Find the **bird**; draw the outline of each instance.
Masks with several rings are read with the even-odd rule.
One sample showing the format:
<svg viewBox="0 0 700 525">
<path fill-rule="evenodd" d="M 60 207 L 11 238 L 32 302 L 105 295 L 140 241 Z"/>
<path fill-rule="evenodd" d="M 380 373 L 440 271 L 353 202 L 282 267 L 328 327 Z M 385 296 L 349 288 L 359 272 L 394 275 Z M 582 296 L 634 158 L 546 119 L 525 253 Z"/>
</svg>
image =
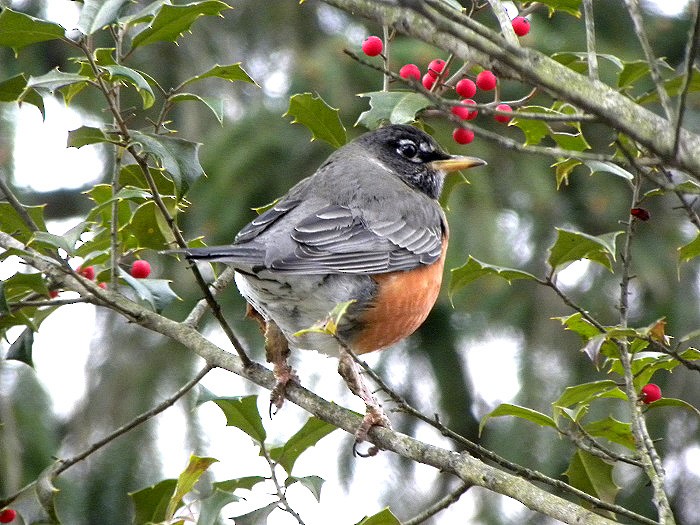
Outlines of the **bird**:
<svg viewBox="0 0 700 525">
<path fill-rule="evenodd" d="M 449 235 L 447 219 L 438 201 L 447 173 L 487 164 L 479 158 L 447 154 L 430 135 L 412 125 L 388 125 L 365 133 L 334 151 L 312 175 L 300 181 L 275 203 L 240 230 L 231 245 L 183 249 L 189 261 L 222 262 L 235 268 L 235 285 L 248 303 L 248 316 L 257 319 L 265 336 L 266 359 L 272 364 L 277 383 L 271 394 L 271 407 L 281 408 L 288 383 L 299 379 L 287 360 L 291 350 L 308 349 L 339 358 L 338 370 L 352 392 L 365 402 L 366 414 L 355 434 L 356 444 L 365 440 L 372 425 L 390 427 L 390 422 L 372 392 L 363 381 L 352 353 L 359 355 L 387 348 L 411 335 L 422 324 L 436 302 L 440 289 Z M 348 303 L 333 335 L 308 329 L 323 320 L 339 305 Z"/>
</svg>

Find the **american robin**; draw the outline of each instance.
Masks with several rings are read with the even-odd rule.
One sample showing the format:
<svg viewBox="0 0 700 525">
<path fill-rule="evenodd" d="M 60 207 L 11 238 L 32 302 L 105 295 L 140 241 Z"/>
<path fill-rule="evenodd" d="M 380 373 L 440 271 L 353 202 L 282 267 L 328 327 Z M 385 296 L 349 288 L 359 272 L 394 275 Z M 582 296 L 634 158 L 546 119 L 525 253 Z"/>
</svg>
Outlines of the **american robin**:
<svg viewBox="0 0 700 525">
<path fill-rule="evenodd" d="M 405 125 L 391 125 L 364 134 L 331 154 L 315 173 L 297 184 L 271 207 L 252 221 L 238 233 L 232 245 L 192 249 L 185 251 L 189 260 L 223 262 L 236 268 L 236 285 L 249 304 L 249 315 L 258 318 L 265 333 L 267 357 L 273 364 L 278 386 L 273 390 L 271 402 L 279 408 L 283 402 L 285 384 L 297 377 L 286 361 L 290 348 L 311 349 L 340 358 L 339 371 L 352 391 L 366 402 L 367 414 L 356 435 L 359 443 L 374 424 L 390 425 L 371 391 L 362 382 L 354 361 L 342 346 L 361 354 L 388 347 L 412 334 L 424 321 L 436 301 L 440 288 L 449 233 L 446 218 L 438 202 L 447 173 L 485 164 L 477 158 L 448 155 L 429 135 L 416 128 Z M 340 321 L 335 337 L 321 333 L 295 334 L 326 318 L 336 305 L 354 300 Z"/>
</svg>

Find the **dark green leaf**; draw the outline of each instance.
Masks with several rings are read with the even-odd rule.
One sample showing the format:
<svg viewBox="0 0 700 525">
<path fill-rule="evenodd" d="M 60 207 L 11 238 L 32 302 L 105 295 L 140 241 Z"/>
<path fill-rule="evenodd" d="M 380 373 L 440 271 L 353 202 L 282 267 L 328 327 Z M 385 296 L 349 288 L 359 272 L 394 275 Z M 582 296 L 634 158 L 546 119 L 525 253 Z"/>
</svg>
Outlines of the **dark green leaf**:
<svg viewBox="0 0 700 525">
<path fill-rule="evenodd" d="M 609 162 L 603 162 L 592 160 L 584 160 L 583 162 L 590 170 L 590 175 L 599 172 L 608 172 L 628 180 L 633 180 L 634 176 L 626 170 L 616 165 Z"/>
<path fill-rule="evenodd" d="M 250 490 L 259 483 L 266 481 L 267 478 L 260 476 L 248 476 L 244 477 L 212 483 L 214 487 L 220 490 L 228 492 L 233 492 L 238 489 L 243 489 Z"/>
<path fill-rule="evenodd" d="M 607 503 L 614 503 L 616 496 L 620 489 L 614 482 L 612 474 L 613 466 L 599 458 L 579 449 L 575 452 L 565 473 L 571 485 Z"/>
<path fill-rule="evenodd" d="M 34 339 L 34 330 L 28 327 L 20 335 L 9 347 L 6 357 L 7 360 L 14 360 L 22 362 L 33 368 L 32 352 Z"/>
<path fill-rule="evenodd" d="M 196 524 L 199 525 L 216 525 L 219 521 L 220 513 L 223 507 L 229 504 L 240 500 L 240 498 L 228 492 L 222 490 L 216 489 L 211 495 L 199 501 L 201 505 L 199 515 Z"/>
<path fill-rule="evenodd" d="M 618 75 L 617 86 L 618 88 L 623 89 L 631 87 L 635 82 L 649 74 L 650 68 L 649 62 L 645 60 L 638 60 L 636 61 L 624 62 L 623 68 Z"/>
<path fill-rule="evenodd" d="M 667 406 L 683 408 L 692 412 L 696 415 L 700 417 L 700 410 L 686 401 L 679 399 L 662 397 L 662 398 L 648 405 L 648 409 L 664 407 L 669 407 Z"/>
<path fill-rule="evenodd" d="M 43 275 L 39 273 L 17 273 L 3 281 L 4 285 L 4 295 L 10 301 L 15 301 L 20 300 L 30 293 L 35 293 L 45 297 L 48 293 L 48 289 Z"/>
<path fill-rule="evenodd" d="M 0 230 L 11 235 L 21 242 L 27 244 L 32 237 L 34 233 L 15 210 L 10 203 L 6 202 L 0 201 Z M 25 206 L 24 208 L 41 231 L 46 231 L 46 226 L 44 220 L 44 205 L 39 206 Z"/>
<path fill-rule="evenodd" d="M 116 22 L 120 12 L 125 5 L 130 2 L 127 0 L 84 0 L 77 27 L 84 35 L 90 35 L 102 28 Z"/>
<path fill-rule="evenodd" d="M 259 443 L 263 443 L 266 438 L 266 432 L 262 424 L 262 420 L 257 407 L 257 394 L 243 397 L 223 398 L 213 400 L 225 414 L 227 421 L 227 426 L 235 426 L 247 434 L 252 438 Z"/>
<path fill-rule="evenodd" d="M 602 437 L 613 443 L 617 443 L 631 450 L 635 450 L 635 441 L 631 429 L 631 424 L 619 421 L 609 415 L 607 418 L 587 424 L 583 427 L 588 434 L 594 437 Z"/>
<path fill-rule="evenodd" d="M 200 457 L 192 455 L 186 468 L 180 475 L 177 482 L 175 490 L 170 500 L 166 510 L 166 520 L 171 519 L 181 504 L 184 496 L 191 491 L 204 472 L 214 463 L 219 460 L 209 457 Z"/>
<path fill-rule="evenodd" d="M 170 101 L 174 103 L 185 101 L 197 101 L 203 103 L 215 116 L 219 123 L 223 123 L 224 109 L 223 100 L 218 98 L 204 97 L 190 93 L 180 93 L 171 97 Z"/>
<path fill-rule="evenodd" d="M 449 288 L 449 295 L 451 299 L 456 292 L 470 283 L 486 275 L 493 275 L 506 280 L 509 284 L 518 279 L 537 280 L 535 276 L 529 273 L 520 270 L 496 266 L 484 263 L 470 256 L 467 262 L 462 266 L 451 270 L 451 274 Z"/>
<path fill-rule="evenodd" d="M 695 237 L 694 240 L 683 246 L 678 249 L 679 255 L 679 262 L 684 263 L 689 261 L 700 255 L 700 234 Z"/>
<path fill-rule="evenodd" d="M 50 40 L 63 39 L 66 30 L 60 25 L 36 18 L 4 7 L 0 13 L 0 46 L 11 47 L 16 53 L 21 49 L 31 44 Z"/>
<path fill-rule="evenodd" d="M 562 11 L 572 15 L 576 17 L 580 17 L 580 12 L 581 0 L 545 0 L 541 2 L 548 7 L 549 11 L 549 15 L 551 16 L 557 11 Z"/>
<path fill-rule="evenodd" d="M 250 83 L 258 86 L 258 85 L 241 66 L 240 63 L 236 63 L 228 65 L 216 65 L 204 73 L 195 76 L 182 83 L 184 85 L 207 78 L 218 78 L 230 81 L 230 82 L 241 81 Z"/>
<path fill-rule="evenodd" d="M 598 236 L 593 236 L 583 233 L 557 227 L 557 240 L 550 250 L 548 262 L 552 268 L 557 268 L 562 265 L 585 258 L 602 265 L 612 271 L 612 263 L 615 259 L 615 238 L 622 232 L 614 232 Z"/>
<path fill-rule="evenodd" d="M 277 502 L 274 502 L 264 507 L 245 514 L 231 517 L 234 521 L 235 525 L 261 525 L 268 522 L 268 518 L 271 512 L 278 508 Z"/>
<path fill-rule="evenodd" d="M 31 76 L 27 82 L 27 88 L 33 88 L 40 91 L 47 91 L 51 93 L 62 87 L 72 84 L 80 83 L 89 80 L 89 78 L 79 74 L 62 72 L 57 67 L 48 73 L 38 76 Z"/>
<path fill-rule="evenodd" d="M 147 201 L 135 210 L 132 217 L 127 226 L 124 227 L 123 233 L 134 238 L 135 248 L 147 248 L 155 250 L 161 250 L 166 249 L 174 245 L 175 237 L 164 218 L 162 213 L 154 201 Z"/>
<path fill-rule="evenodd" d="M 42 114 L 42 118 L 45 118 L 45 110 L 42 97 L 33 89 L 26 89 L 27 80 L 25 74 L 19 74 L 0 83 L 0 102 L 16 102 L 32 104 L 38 108 Z"/>
<path fill-rule="evenodd" d="M 554 406 L 567 407 L 576 404 L 589 402 L 598 398 L 611 398 L 626 399 L 626 395 L 620 389 L 615 381 L 609 380 L 601 380 L 568 387 L 567 387 L 562 395 L 558 400 L 554 402 Z"/>
<path fill-rule="evenodd" d="M 147 109 L 151 107 L 155 100 L 155 96 L 151 87 L 141 73 L 133 69 L 120 65 L 107 65 L 101 67 L 109 73 L 111 79 L 120 79 L 134 86 L 137 90 L 142 99 L 143 109 Z"/>
<path fill-rule="evenodd" d="M 302 428 L 291 437 L 283 446 L 274 448 L 269 452 L 272 459 L 280 464 L 288 474 L 290 474 L 296 461 L 301 454 L 309 448 L 313 446 L 321 439 L 335 430 L 337 430 L 337 427 L 312 416 L 307 421 Z"/>
<path fill-rule="evenodd" d="M 198 154 L 200 144 L 174 137 L 132 131 L 132 136 L 135 142 L 141 145 L 144 152 L 151 154 L 159 160 L 161 166 L 172 176 L 180 195 L 184 195 L 189 189 L 204 173 L 203 169 L 199 161 Z"/>
<path fill-rule="evenodd" d="M 346 131 L 339 117 L 339 110 L 328 105 L 319 95 L 310 93 L 294 94 L 290 97 L 288 109 L 284 116 L 293 117 L 292 123 L 298 123 L 303 125 L 311 131 L 312 136 L 311 140 L 319 139 L 327 142 L 337 148 L 345 144 L 347 140 Z"/>
<path fill-rule="evenodd" d="M 318 502 L 320 502 L 321 492 L 322 487 L 326 480 L 318 476 L 312 475 L 307 477 L 297 478 L 292 476 L 288 477 L 285 483 L 286 486 L 290 486 L 294 483 L 299 483 L 308 489 L 314 496 Z"/>
<path fill-rule="evenodd" d="M 222 11 L 231 8 L 226 3 L 216 0 L 200 0 L 200 1 L 182 5 L 162 5 L 157 11 L 155 16 L 147 27 L 133 38 L 132 44 L 134 48 L 151 44 L 155 42 L 164 41 L 175 42 L 184 32 L 188 31 L 194 22 L 201 16 L 218 16 Z"/>
<path fill-rule="evenodd" d="M 360 94 L 359 96 L 369 98 L 370 109 L 360 115 L 355 125 L 361 125 L 371 130 L 377 128 L 385 123 L 399 124 L 404 123 L 410 123 L 417 120 L 417 113 L 433 104 L 424 95 L 407 91 L 379 91 Z"/>
<path fill-rule="evenodd" d="M 576 313 L 569 316 L 563 317 L 555 317 L 554 320 L 559 320 L 567 329 L 579 334 L 586 340 L 587 340 L 601 333 L 599 329 L 583 318 L 582 313 Z"/>
<path fill-rule="evenodd" d="M 364 519 L 357 523 L 357 525 L 401 525 L 400 521 L 387 507 L 380 512 L 368 517 L 365 517 Z"/>
<path fill-rule="evenodd" d="M 480 435 L 488 420 L 495 417 L 512 416 L 527 420 L 543 427 L 547 426 L 557 429 L 556 424 L 552 418 L 544 414 L 529 408 L 511 404 L 503 403 L 491 412 L 485 415 L 481 420 L 479 427 Z"/>
<path fill-rule="evenodd" d="M 99 128 L 87 126 L 81 126 L 81 127 L 68 132 L 67 147 L 72 147 L 79 148 L 86 145 L 104 142 L 112 142 L 112 139 Z"/>
<path fill-rule="evenodd" d="M 146 304 L 153 310 L 160 313 L 164 308 L 179 298 L 171 288 L 170 285 L 171 281 L 163 279 L 139 279 L 135 278 L 120 268 L 119 275 L 136 293 L 139 299 Z"/>
<path fill-rule="evenodd" d="M 153 486 L 129 493 L 135 508 L 135 523 L 143 524 L 152 523 L 159 523 L 165 520 L 166 510 L 171 499 L 175 491 L 177 484 L 177 479 L 165 479 Z"/>
</svg>

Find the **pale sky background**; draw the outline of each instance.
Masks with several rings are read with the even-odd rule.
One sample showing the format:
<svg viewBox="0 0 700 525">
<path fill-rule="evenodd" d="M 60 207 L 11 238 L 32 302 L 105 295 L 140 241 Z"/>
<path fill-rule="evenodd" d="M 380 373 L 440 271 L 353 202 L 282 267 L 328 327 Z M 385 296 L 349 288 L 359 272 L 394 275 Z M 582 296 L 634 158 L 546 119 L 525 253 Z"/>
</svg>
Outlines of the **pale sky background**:
<svg viewBox="0 0 700 525">
<path fill-rule="evenodd" d="M 297 476 L 316 474 L 327 480 L 319 504 L 304 487 L 292 487 L 287 494 L 290 502 L 309 525 L 344 522 L 351 524 L 382 509 L 369 504 L 388 481 L 396 488 L 427 493 L 440 474 L 430 467 L 416 465 L 412 480 L 387 480 L 394 468 L 396 456 L 384 452 L 375 458 L 355 461 L 355 481 L 346 493 L 338 479 L 336 455 L 351 453 L 346 436 L 342 431 L 337 431 L 301 456 L 294 469 Z M 44 122 L 36 108 L 25 104 L 21 109 L 5 104 L 0 109 L 17 123 L 13 154 L 15 183 L 39 192 L 64 187 L 77 188 L 91 182 L 90 177 L 101 173 L 101 159 L 96 147 L 65 148 L 68 131 L 93 122 L 65 106 L 62 101 L 47 99 Z M 78 304 L 60 308 L 45 321 L 35 339 L 34 354 L 37 375 L 49 393 L 59 416 L 68 416 L 84 394 L 85 370 L 92 332 L 84 327 L 94 326 L 95 310 L 92 305 Z M 511 401 L 519 391 L 518 370 L 522 342 L 516 337 L 495 335 L 487 340 L 464 340 L 462 355 L 468 364 L 470 384 L 478 397 L 479 417 L 502 402 Z M 220 462 L 210 467 L 218 480 L 249 475 L 267 475 L 267 466 L 249 439 L 235 428 L 226 428 L 224 415 L 209 402 L 198 409 L 209 442 L 207 448 L 196 453 L 218 458 Z M 303 385 L 321 377 L 314 390 L 319 394 L 358 411 L 363 411 L 362 403 L 348 392 L 336 372 L 337 360 L 306 351 L 297 363 Z M 191 454 L 181 437 L 184 420 L 177 406 L 158 416 L 159 430 L 158 444 L 165 453 L 164 477 L 177 477 Z M 281 441 L 299 428 L 308 415 L 288 402 L 271 421 L 263 419 L 269 436 L 278 436 Z M 242 395 L 253 391 L 245 381 L 225 371 L 214 370 L 201 383 L 217 395 Z M 371 365 L 381 358 L 392 371 L 392 384 L 399 384 L 406 375 L 403 348 L 399 345 L 388 351 L 366 357 Z M 474 490 L 470 490 L 459 502 L 439 515 L 442 523 L 472 523 Z M 76 3 L 68 0 L 50 1 L 49 18 L 69 28 L 76 23 L 78 10 Z M 588 267 L 588 262 L 575 263 L 559 274 L 559 283 L 565 286 L 575 286 Z M 505 522 L 516 522 L 525 507 L 507 498 L 499 498 Z M 686 0 L 657 0 L 654 8 L 668 17 L 675 15 L 687 4 Z M 252 497 L 246 503 L 228 506 L 225 516 L 255 509 L 270 501 Z M 415 437 L 439 445 L 450 447 L 450 443 L 431 429 L 422 426 Z M 430 398 L 435 399 L 435 387 L 427 382 L 419 386 L 426 391 L 419 398 L 426 400 L 425 411 L 433 413 Z M 276 510 L 270 518 L 269 525 L 296 524 L 292 517 Z M 11 260 L 0 262 L 0 278 L 6 278 L 16 270 Z M 700 449 L 695 448 L 677 461 L 694 461 L 700 467 Z M 51 231 L 61 234 L 73 225 L 69 221 L 48 224 Z M 267 414 L 267 392 L 254 390 L 260 394 L 260 413 Z M 287 78 L 280 78 L 266 88 L 272 93 L 287 83 Z M 229 347 L 218 332 L 209 336 L 225 348 Z M 502 226 L 506 231 L 518 231 L 505 217 Z M 17 336 L 21 330 L 10 331 L 10 339 Z M 37 155 L 37 143 L 41 143 L 41 155 Z M 673 478 L 673 467 L 669 465 L 669 477 Z M 48 175 L 61 172 L 60 178 Z M 8 345 L 3 342 L 3 354 Z M 13 363 L 6 366 L 25 366 Z"/>
</svg>

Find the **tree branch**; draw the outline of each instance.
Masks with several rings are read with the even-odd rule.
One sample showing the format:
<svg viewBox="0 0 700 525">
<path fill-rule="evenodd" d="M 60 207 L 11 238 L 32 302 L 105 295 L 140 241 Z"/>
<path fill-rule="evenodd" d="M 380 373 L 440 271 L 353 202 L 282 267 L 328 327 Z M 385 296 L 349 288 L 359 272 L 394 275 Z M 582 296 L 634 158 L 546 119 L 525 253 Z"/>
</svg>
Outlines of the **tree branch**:
<svg viewBox="0 0 700 525">
<path fill-rule="evenodd" d="M 567 523 L 585 523 L 589 525 L 615 525 L 615 522 L 558 496 L 548 493 L 527 480 L 502 471 L 486 464 L 467 453 L 459 453 L 425 443 L 398 432 L 375 426 L 369 433 L 369 440 L 379 448 L 396 453 L 402 457 L 425 464 L 456 475 L 466 484 L 477 486 L 514 498 L 533 510 Z M 208 366 L 223 368 L 243 377 L 267 389 L 272 389 L 276 383 L 273 373 L 256 362 L 246 366 L 239 357 L 223 350 L 205 338 L 190 326 L 168 319 L 145 308 L 110 290 L 103 290 L 94 283 L 73 274 L 69 274 L 56 262 L 35 252 L 5 233 L 0 232 L 0 247 L 7 249 L 13 248 L 22 252 L 20 256 L 28 263 L 51 277 L 63 280 L 65 287 L 88 295 L 94 303 L 111 309 L 143 327 L 163 335 L 181 344 L 204 359 Z M 327 401 L 301 386 L 290 384 L 287 390 L 287 398 L 310 413 L 340 428 L 353 435 L 362 420 L 361 416 L 336 404 Z"/>
</svg>

